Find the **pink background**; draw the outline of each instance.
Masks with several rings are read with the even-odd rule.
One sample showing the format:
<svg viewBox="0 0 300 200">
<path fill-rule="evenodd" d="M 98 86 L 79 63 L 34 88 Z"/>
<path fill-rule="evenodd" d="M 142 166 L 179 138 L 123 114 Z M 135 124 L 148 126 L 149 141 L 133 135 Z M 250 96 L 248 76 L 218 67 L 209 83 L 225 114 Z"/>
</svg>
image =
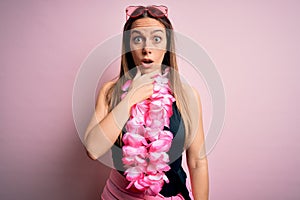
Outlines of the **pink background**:
<svg viewBox="0 0 300 200">
<path fill-rule="evenodd" d="M 0 199 L 46 199 L 64 200 L 69 199 L 98 199 L 110 169 L 99 162 L 89 159 L 75 129 L 72 113 L 72 91 L 77 71 L 89 52 L 98 44 L 108 38 L 121 32 L 125 19 L 124 9 L 128 5 L 136 4 L 141 5 L 140 1 L 9 1 L 0 1 L 0 23 L 1 65 L 0 82 L 1 87 L 0 122 L 0 159 Z M 216 65 L 224 84 L 226 96 L 226 117 L 221 137 L 212 152 L 208 155 L 210 178 L 210 199 L 216 200 L 227 199 L 233 200 L 272 199 L 300 199 L 300 182 L 299 129 L 299 83 L 299 55 L 300 49 L 299 34 L 300 3 L 296 1 L 189 1 L 173 1 L 154 1 L 146 4 L 163 4 L 169 6 L 169 15 L 175 30 L 192 38 L 204 48 Z"/>
</svg>

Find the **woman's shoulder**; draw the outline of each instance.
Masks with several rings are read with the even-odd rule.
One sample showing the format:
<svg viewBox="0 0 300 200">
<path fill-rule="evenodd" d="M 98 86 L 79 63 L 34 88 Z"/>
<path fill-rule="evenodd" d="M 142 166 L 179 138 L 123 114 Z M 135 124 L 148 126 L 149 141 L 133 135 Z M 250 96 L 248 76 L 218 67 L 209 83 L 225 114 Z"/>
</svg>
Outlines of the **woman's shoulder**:
<svg viewBox="0 0 300 200">
<path fill-rule="evenodd" d="M 105 82 L 101 87 L 98 94 L 97 103 L 95 104 L 99 105 L 103 105 L 102 106 L 104 105 L 107 106 L 107 99 L 109 95 L 110 91 L 110 89 L 114 86 L 116 82 L 115 80 L 110 80 L 112 81 Z"/>
<path fill-rule="evenodd" d="M 105 82 L 102 86 L 100 90 L 100 94 L 101 93 L 105 94 L 111 87 L 113 87 L 116 82 L 116 80 L 110 80 L 112 81 Z"/>
</svg>

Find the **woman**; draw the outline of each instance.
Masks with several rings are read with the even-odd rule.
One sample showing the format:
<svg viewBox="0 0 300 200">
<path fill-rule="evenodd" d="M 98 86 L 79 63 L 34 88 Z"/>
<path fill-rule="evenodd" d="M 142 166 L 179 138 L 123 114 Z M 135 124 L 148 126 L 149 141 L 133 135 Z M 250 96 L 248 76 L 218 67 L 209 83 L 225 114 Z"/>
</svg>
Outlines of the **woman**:
<svg viewBox="0 0 300 200">
<path fill-rule="evenodd" d="M 85 136 L 85 144 L 89 156 L 95 160 L 111 149 L 112 153 L 114 166 L 102 194 L 102 199 L 108 200 L 113 199 L 185 199 L 208 200 L 208 165 L 205 153 L 204 136 L 202 124 L 201 105 L 199 94 L 196 90 L 181 82 L 176 61 L 174 42 L 173 28 L 167 16 L 167 8 L 163 6 L 130 6 L 125 10 L 128 17 L 124 27 L 123 38 L 123 52 L 119 77 L 115 80 L 107 83 L 101 88 L 97 102 L 95 112 L 87 128 Z M 182 153 L 185 149 L 190 176 L 192 192 L 186 185 L 186 174 L 181 165 L 182 159 Z"/>
</svg>

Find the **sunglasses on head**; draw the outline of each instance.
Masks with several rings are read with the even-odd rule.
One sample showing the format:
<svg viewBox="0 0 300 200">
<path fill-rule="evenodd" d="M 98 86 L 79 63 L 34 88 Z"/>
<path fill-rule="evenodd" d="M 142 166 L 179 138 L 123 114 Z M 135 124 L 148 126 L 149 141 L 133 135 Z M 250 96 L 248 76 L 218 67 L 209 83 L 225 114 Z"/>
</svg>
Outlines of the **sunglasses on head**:
<svg viewBox="0 0 300 200">
<path fill-rule="evenodd" d="M 162 5 L 159 6 L 153 5 L 145 7 L 143 6 L 128 6 L 126 9 L 126 20 L 128 20 L 128 18 L 136 18 L 142 15 L 146 12 L 148 12 L 151 16 L 159 18 L 166 16 L 167 18 L 168 14 L 168 9 L 167 7 Z"/>
</svg>

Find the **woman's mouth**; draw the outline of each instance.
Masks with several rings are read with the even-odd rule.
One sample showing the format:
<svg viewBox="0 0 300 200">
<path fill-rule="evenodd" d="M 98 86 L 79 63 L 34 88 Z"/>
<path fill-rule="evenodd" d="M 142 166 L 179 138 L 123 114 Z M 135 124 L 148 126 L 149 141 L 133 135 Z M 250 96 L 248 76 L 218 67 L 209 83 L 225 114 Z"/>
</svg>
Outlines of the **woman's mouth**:
<svg viewBox="0 0 300 200">
<path fill-rule="evenodd" d="M 149 59 L 144 59 L 141 61 L 141 65 L 145 68 L 150 68 L 153 64 L 153 60 Z"/>
</svg>

